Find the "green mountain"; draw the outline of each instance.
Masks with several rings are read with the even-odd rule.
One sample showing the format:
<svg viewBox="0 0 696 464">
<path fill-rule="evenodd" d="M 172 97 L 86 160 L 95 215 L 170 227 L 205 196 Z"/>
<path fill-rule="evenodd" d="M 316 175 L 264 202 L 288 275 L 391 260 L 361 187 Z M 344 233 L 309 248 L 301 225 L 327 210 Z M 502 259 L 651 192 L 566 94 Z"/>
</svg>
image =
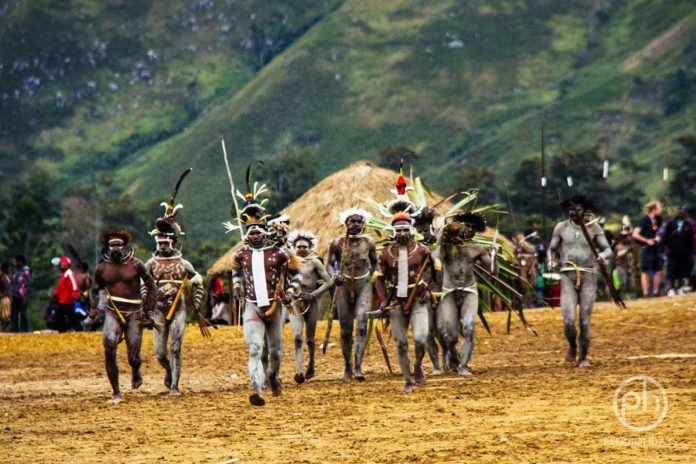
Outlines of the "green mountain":
<svg viewBox="0 0 696 464">
<path fill-rule="evenodd" d="M 611 179 L 634 178 L 648 196 L 659 193 L 663 162 L 681 149 L 671 139 L 696 129 L 696 10 L 691 0 L 463 1 L 367 0 L 280 2 L 201 0 L 186 2 L 35 1 L 7 3 L 2 12 L 2 36 L 0 170 L 13 175 L 36 163 L 54 173 L 62 183 L 94 181 L 99 173 L 112 173 L 117 183 L 144 201 L 166 197 L 183 168 L 195 168 L 180 194 L 190 237 L 219 238 L 231 204 L 220 144 L 221 135 L 226 139 L 237 183 L 250 160 L 276 157 L 280 147 L 290 145 L 311 151 L 319 161 L 317 174 L 322 177 L 359 159 L 378 160 L 380 150 L 387 145 L 406 145 L 421 155 L 414 162 L 415 171 L 441 192 L 474 185 L 456 185 L 481 166 L 494 174 L 496 185 L 510 178 L 523 159 L 538 156 L 541 123 L 546 125 L 548 155 L 559 156 L 561 142 L 568 147 L 601 143 L 612 163 Z"/>
</svg>

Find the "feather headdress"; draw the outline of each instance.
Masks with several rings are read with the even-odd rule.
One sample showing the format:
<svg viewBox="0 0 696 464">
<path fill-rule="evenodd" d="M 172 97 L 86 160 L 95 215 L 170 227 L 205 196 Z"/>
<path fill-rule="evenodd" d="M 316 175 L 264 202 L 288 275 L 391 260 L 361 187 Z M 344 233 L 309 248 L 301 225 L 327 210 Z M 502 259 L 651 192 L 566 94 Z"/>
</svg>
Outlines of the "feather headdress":
<svg viewBox="0 0 696 464">
<path fill-rule="evenodd" d="M 153 236 L 160 235 L 177 236 L 185 234 L 175 219 L 175 215 L 179 209 L 183 208 L 183 204 L 175 204 L 176 197 L 180 187 L 184 179 L 192 170 L 192 168 L 187 168 L 180 176 L 176 184 L 173 192 L 169 197 L 167 201 L 159 204 L 165 208 L 165 213 L 163 217 L 158 218 L 155 222 L 155 228 L 148 233 Z"/>
<path fill-rule="evenodd" d="M 303 240 L 309 243 L 310 249 L 314 249 L 316 247 L 317 239 L 316 235 L 310 231 L 306 230 L 296 230 L 291 232 L 287 239 L 288 243 L 294 247 L 297 241 Z"/>
<path fill-rule="evenodd" d="M 240 212 L 240 218 L 243 224 L 249 224 L 253 222 L 257 223 L 265 221 L 269 215 L 266 212 L 265 204 L 268 202 L 268 199 L 259 200 L 261 195 L 268 192 L 268 187 L 264 184 L 260 184 L 257 182 L 251 183 L 252 163 L 247 168 L 245 177 L 246 193 L 244 194 L 237 190 L 236 195 L 245 202 Z"/>
<path fill-rule="evenodd" d="M 361 216 L 366 224 L 372 218 L 372 214 L 364 209 L 357 207 L 353 207 L 343 211 L 339 215 L 339 219 L 340 223 L 344 225 L 351 216 Z"/>
</svg>

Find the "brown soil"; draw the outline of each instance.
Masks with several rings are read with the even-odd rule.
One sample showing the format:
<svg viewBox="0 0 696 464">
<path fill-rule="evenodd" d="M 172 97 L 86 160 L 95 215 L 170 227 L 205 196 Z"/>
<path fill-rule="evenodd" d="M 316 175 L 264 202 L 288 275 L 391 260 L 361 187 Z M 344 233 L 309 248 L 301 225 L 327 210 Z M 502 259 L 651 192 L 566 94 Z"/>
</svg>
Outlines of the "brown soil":
<svg viewBox="0 0 696 464">
<path fill-rule="evenodd" d="M 341 383 L 342 364 L 339 346 L 330 347 L 326 356 L 318 355 L 317 377 L 298 387 L 293 381 L 290 326 L 285 331 L 284 392 L 280 398 L 269 397 L 265 408 L 250 407 L 245 347 L 239 327 L 213 331 L 213 340 L 204 340 L 195 326 L 188 329 L 184 346 L 183 397 L 170 398 L 162 385 L 163 372 L 152 355 L 151 334 L 147 332 L 143 348 L 145 382 L 138 391 L 130 391 L 130 374 L 122 345 L 118 351 L 125 402 L 115 406 L 105 404 L 111 393 L 104 371 L 101 334 L 9 335 L 0 337 L 0 461 L 5 462 L 181 462 L 204 463 L 243 462 L 550 462 L 696 462 L 696 357 L 651 355 L 696 354 L 696 295 L 629 302 L 629 310 L 618 310 L 606 304 L 597 305 L 593 318 L 592 368 L 580 369 L 564 365 L 565 346 L 559 310 L 528 311 L 528 318 L 540 332 L 537 338 L 528 333 L 514 320 L 510 336 L 504 334 L 505 314 L 488 315 L 494 334 L 490 336 L 478 325 L 478 341 L 472 364 L 475 377 L 433 376 L 411 395 L 400 394 L 402 378 L 388 376 L 376 339 L 372 339 L 366 361 L 366 383 Z M 628 431 L 616 418 L 612 407 L 616 388 L 627 378 L 644 374 L 655 378 L 665 387 L 670 402 L 667 416 L 657 428 L 643 433 Z M 388 344 L 392 364 L 396 365 L 393 342 Z M 334 326 L 333 341 L 337 342 L 338 328 Z"/>
</svg>

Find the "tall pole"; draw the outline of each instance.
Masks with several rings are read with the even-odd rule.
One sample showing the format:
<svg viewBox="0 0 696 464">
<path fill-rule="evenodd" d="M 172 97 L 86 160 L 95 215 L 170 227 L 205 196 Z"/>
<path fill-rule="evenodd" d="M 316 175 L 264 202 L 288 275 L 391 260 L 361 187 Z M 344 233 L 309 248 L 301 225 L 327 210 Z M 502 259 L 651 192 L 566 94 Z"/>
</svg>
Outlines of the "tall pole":
<svg viewBox="0 0 696 464">
<path fill-rule="evenodd" d="M 233 180 L 229 163 L 224 138 L 221 138 L 221 143 L 227 172 L 231 190 L 231 193 L 235 209 L 235 213 L 237 221 L 237 225 L 239 228 L 240 237 L 240 241 L 243 240 L 244 235 L 244 231 L 242 229 L 242 225 L 240 215 L 240 211 L 236 195 L 236 190 L 234 186 Z"/>
<path fill-rule="evenodd" d="M 545 245 L 547 240 L 546 225 L 546 195 L 545 190 L 547 182 L 546 176 L 545 165 L 545 142 L 544 129 L 544 125 L 542 122 L 541 129 L 541 190 L 542 212 L 542 234 L 543 242 Z"/>
</svg>

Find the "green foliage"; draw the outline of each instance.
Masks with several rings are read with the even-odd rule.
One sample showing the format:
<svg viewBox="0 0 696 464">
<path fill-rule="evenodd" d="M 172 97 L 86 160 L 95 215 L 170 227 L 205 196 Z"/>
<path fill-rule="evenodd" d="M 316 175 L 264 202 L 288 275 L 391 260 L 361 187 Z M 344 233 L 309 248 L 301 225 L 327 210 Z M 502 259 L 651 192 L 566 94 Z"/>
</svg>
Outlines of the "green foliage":
<svg viewBox="0 0 696 464">
<path fill-rule="evenodd" d="M 665 116 L 670 116 L 683 110 L 688 104 L 691 99 L 696 88 L 696 76 L 685 67 L 681 67 L 668 76 L 666 80 L 663 92 L 663 104 Z"/>
<path fill-rule="evenodd" d="M 696 204 L 696 173 L 695 165 L 696 167 L 696 135 L 685 134 L 676 138 L 676 141 L 681 144 L 684 150 L 680 152 L 672 167 L 673 176 L 669 184 L 669 191 L 671 198 L 675 200 L 680 204 Z"/>
<path fill-rule="evenodd" d="M 318 181 L 317 171 L 319 161 L 315 154 L 315 149 L 311 147 L 302 147 L 290 142 L 278 144 L 274 153 L 267 157 L 259 170 L 259 178 L 268 185 L 270 192 L 270 200 L 267 207 L 270 212 L 278 212 L 295 200 Z"/>
</svg>

